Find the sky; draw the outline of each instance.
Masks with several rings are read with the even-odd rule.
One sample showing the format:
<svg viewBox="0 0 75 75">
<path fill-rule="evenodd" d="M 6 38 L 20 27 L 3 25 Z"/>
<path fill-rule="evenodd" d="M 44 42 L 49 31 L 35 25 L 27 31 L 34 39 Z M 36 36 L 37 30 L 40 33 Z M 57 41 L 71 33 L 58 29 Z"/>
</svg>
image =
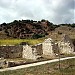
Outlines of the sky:
<svg viewBox="0 0 75 75">
<path fill-rule="evenodd" d="M 75 12 L 75 5 L 74 7 L 75 0 L 0 0 L 0 23 L 4 23 L 4 22 L 8 23 L 13 21 L 16 20 L 23 20 L 21 19 L 25 20 L 27 19 L 38 20 L 36 21 L 43 19 L 49 20 L 51 22 L 55 24 L 66 23 L 75 23 L 75 14 L 74 16 Z"/>
</svg>

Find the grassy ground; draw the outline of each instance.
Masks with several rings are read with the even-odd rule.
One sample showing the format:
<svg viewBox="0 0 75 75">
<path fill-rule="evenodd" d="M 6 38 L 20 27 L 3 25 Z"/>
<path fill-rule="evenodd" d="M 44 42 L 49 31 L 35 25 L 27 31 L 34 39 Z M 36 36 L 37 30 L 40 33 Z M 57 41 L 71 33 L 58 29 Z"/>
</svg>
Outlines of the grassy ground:
<svg viewBox="0 0 75 75">
<path fill-rule="evenodd" d="M 75 75 L 75 59 L 69 59 L 67 60 L 61 61 L 60 64 L 60 70 L 59 67 L 59 62 L 51 63 L 52 64 L 47 64 L 39 66 L 27 68 L 18 70 L 12 71 L 1 72 L 0 75 Z"/>
<path fill-rule="evenodd" d="M 21 43 L 22 42 L 27 42 L 29 44 L 33 44 L 31 45 L 37 44 L 43 42 L 43 39 L 0 39 L 0 45 L 16 45 Z"/>
</svg>

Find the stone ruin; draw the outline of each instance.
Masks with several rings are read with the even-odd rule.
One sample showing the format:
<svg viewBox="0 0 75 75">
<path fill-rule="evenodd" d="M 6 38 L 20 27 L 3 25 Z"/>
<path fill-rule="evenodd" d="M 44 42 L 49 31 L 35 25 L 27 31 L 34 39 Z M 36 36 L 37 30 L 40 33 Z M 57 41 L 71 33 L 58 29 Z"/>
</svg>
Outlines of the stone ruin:
<svg viewBox="0 0 75 75">
<path fill-rule="evenodd" d="M 0 58 L 0 69 L 7 67 L 7 64 L 6 59 Z"/>
<path fill-rule="evenodd" d="M 43 52 L 42 51 L 42 44 L 36 44 L 38 45 L 31 46 L 27 45 L 23 46 L 23 50 L 22 55 L 23 58 L 32 59 L 36 60 L 37 58 L 38 60 L 39 56 L 40 58 Z"/>
<path fill-rule="evenodd" d="M 58 42 L 59 45 L 60 53 L 62 53 L 65 54 L 63 53 L 68 54 L 72 54 L 74 51 L 74 46 L 72 41 L 69 36 L 64 34 L 61 40 L 61 41 Z"/>
<path fill-rule="evenodd" d="M 54 55 L 54 51 L 53 53 L 54 47 L 54 43 L 52 39 L 50 38 L 46 39 L 45 40 L 42 44 L 43 54 L 46 55 Z"/>
<path fill-rule="evenodd" d="M 3 58 L 1 57 L 6 58 L 20 58 L 33 59 L 34 60 L 40 57 L 41 57 L 41 56 L 43 53 L 42 48 L 42 44 L 41 43 L 33 46 L 27 44 L 23 45 L 19 45 L 15 46 L 13 45 L 9 46 L 11 45 L 7 46 L 6 45 L 0 46 L 0 57 Z"/>
<path fill-rule="evenodd" d="M 22 53 L 23 49 L 21 45 L 17 45 L 17 46 L 12 45 L 6 46 L 7 45 L 4 45 L 0 46 L 0 57 L 7 58 L 21 58 L 22 57 Z"/>
<path fill-rule="evenodd" d="M 27 44 L 23 45 L 11 46 L 0 46 L 0 59 L 1 57 L 8 58 L 22 58 L 31 59 L 35 60 L 39 58 L 43 55 L 54 56 L 57 54 L 58 54 L 59 50 L 62 55 L 62 53 L 65 54 L 70 54 L 74 52 L 74 46 L 71 39 L 66 35 L 64 35 L 61 41 L 60 41 L 56 43 L 50 38 L 46 39 L 45 40 L 44 42 L 39 44 L 35 45 L 32 46 Z"/>
</svg>

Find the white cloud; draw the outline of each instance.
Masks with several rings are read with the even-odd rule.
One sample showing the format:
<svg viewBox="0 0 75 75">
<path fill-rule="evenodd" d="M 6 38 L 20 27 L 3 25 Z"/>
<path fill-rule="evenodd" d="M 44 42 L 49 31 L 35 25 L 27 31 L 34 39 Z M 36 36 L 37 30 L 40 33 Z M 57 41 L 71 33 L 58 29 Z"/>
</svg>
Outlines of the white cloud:
<svg viewBox="0 0 75 75">
<path fill-rule="evenodd" d="M 54 23 L 72 23 L 74 22 L 73 18 L 74 20 L 74 12 L 75 14 L 74 9 L 75 9 L 74 6 L 74 2 L 75 0 L 0 0 L 0 17 L 1 15 L 0 19 L 0 23 L 4 22 L 8 22 L 12 21 L 16 19 L 30 19 L 37 20 L 46 19 Z"/>
</svg>

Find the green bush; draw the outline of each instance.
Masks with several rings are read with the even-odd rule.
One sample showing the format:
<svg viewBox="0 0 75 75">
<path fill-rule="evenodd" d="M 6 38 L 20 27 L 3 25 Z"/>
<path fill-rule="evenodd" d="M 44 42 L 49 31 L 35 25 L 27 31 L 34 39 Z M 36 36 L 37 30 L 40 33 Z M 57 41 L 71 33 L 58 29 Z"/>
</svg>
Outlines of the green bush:
<svg viewBox="0 0 75 75">
<path fill-rule="evenodd" d="M 46 36 L 43 34 L 34 34 L 33 37 L 33 39 L 36 39 L 41 38 Z"/>
</svg>

